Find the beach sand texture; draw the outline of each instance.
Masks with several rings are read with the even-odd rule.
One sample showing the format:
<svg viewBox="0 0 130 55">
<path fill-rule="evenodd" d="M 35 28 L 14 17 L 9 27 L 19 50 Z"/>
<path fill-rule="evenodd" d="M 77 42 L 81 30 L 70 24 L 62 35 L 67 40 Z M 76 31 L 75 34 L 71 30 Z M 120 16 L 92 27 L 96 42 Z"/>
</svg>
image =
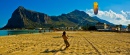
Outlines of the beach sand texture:
<svg viewBox="0 0 130 55">
<path fill-rule="evenodd" d="M 0 37 L 0 55 L 130 55 L 130 33 L 124 33 L 108 32 L 91 32 L 75 31 L 66 31 L 67 34 L 69 39 L 68 40 L 70 44 L 70 47 L 68 49 L 64 50 L 65 46 L 64 42 L 61 36 L 62 36 L 62 31 L 57 31 L 59 32 L 52 32 L 36 34 L 28 34 L 12 35 L 8 36 Z"/>
</svg>

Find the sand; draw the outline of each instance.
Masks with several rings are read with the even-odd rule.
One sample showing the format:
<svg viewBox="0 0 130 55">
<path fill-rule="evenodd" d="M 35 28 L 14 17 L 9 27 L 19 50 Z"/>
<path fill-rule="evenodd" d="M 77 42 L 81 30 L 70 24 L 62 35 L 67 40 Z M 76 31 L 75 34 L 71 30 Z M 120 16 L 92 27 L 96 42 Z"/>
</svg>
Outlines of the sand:
<svg viewBox="0 0 130 55">
<path fill-rule="evenodd" d="M 107 32 L 91 32 L 75 31 L 67 31 L 68 38 L 69 38 L 68 40 L 70 44 L 70 47 L 68 49 L 64 50 L 65 46 L 64 42 L 61 36 L 62 34 L 62 32 L 60 31 L 58 32 L 53 32 L 34 34 L 28 34 L 12 35 L 8 36 L 0 37 L 0 55 L 130 55 L 130 33 L 123 33 Z"/>
</svg>

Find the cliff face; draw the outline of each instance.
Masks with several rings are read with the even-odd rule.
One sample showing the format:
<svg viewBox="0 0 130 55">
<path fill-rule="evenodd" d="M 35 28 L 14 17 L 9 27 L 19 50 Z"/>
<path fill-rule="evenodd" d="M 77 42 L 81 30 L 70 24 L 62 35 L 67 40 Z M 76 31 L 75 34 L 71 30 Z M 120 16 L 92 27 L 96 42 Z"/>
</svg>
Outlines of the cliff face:
<svg viewBox="0 0 130 55">
<path fill-rule="evenodd" d="M 34 11 L 28 10 L 21 6 L 19 6 L 13 13 L 11 18 L 9 19 L 7 25 L 3 28 L 33 28 L 42 27 L 46 24 L 50 24 L 52 22 L 48 22 L 51 21 L 50 17 L 47 15 L 43 13 L 36 12 Z"/>
<path fill-rule="evenodd" d="M 86 23 L 93 23 L 93 24 L 98 22 L 98 21 L 94 19 L 84 12 L 83 11 L 75 10 L 67 14 L 62 14 L 58 16 L 49 16 L 46 14 L 42 13 L 29 10 L 24 8 L 25 7 L 19 6 L 12 14 L 12 16 L 8 21 L 7 25 L 4 27 L 2 28 L 6 29 L 19 28 L 35 28 L 44 27 L 48 27 L 48 28 L 53 26 L 54 27 L 65 27 L 63 26 L 71 27 L 69 26 L 73 27 L 81 25 L 86 25 Z"/>
</svg>

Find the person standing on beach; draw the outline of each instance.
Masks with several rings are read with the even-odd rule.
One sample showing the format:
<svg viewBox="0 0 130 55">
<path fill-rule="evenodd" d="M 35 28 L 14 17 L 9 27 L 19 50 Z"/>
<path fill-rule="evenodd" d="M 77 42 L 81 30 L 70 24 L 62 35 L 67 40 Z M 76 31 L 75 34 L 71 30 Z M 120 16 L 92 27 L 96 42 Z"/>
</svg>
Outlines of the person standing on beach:
<svg viewBox="0 0 130 55">
<path fill-rule="evenodd" d="M 66 35 L 66 32 L 64 31 L 62 36 L 64 40 L 64 42 L 66 45 L 65 49 L 69 47 L 70 45 L 67 39 L 68 39 Z"/>
</svg>

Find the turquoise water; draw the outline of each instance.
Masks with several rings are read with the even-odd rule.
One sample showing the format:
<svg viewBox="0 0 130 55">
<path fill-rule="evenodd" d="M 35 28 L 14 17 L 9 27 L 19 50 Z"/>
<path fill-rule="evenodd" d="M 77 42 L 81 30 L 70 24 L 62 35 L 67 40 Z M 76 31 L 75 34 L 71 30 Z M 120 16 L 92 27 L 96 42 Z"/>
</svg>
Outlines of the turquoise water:
<svg viewBox="0 0 130 55">
<path fill-rule="evenodd" d="M 39 30 L 0 30 L 0 36 L 5 36 L 9 34 L 12 35 L 22 34 L 35 33 L 39 33 Z M 45 30 L 45 32 L 49 32 L 49 30 Z M 44 32 L 44 30 L 41 31 Z"/>
</svg>

